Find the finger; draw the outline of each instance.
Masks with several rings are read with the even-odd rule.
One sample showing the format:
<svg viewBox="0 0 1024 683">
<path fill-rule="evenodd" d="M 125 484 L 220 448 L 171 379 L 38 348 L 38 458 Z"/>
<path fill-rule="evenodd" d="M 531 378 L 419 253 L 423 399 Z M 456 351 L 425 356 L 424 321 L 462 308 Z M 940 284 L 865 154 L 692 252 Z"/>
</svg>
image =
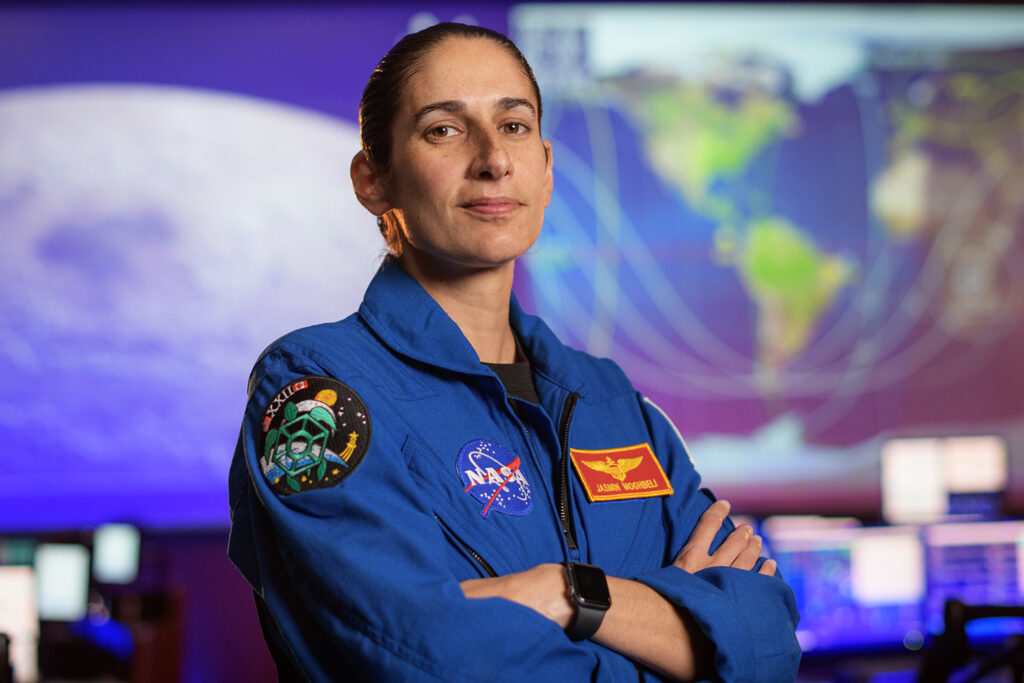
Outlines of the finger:
<svg viewBox="0 0 1024 683">
<path fill-rule="evenodd" d="M 769 576 L 774 576 L 776 572 L 777 568 L 777 563 L 771 559 L 767 559 L 762 565 L 757 573 Z"/>
<path fill-rule="evenodd" d="M 730 566 L 745 570 L 749 570 L 753 569 L 759 559 L 762 547 L 762 540 L 760 536 L 756 535 L 752 535 L 745 546 L 733 561 Z"/>
<path fill-rule="evenodd" d="M 714 552 L 711 556 L 710 566 L 731 566 L 735 562 L 737 558 L 747 547 L 753 535 L 753 531 L 751 527 L 747 525 L 741 525 L 732 531 L 719 547 Z"/>
<path fill-rule="evenodd" d="M 729 511 L 731 505 L 726 501 L 717 501 L 707 508 L 702 514 L 689 539 L 673 560 L 673 564 L 679 568 L 692 573 L 700 570 L 708 565 L 710 561 L 710 546 Z"/>
<path fill-rule="evenodd" d="M 680 554 L 686 551 L 699 551 L 706 555 L 710 554 L 710 548 L 713 541 L 729 512 L 731 506 L 729 502 L 724 500 L 718 500 L 705 510 Z"/>
<path fill-rule="evenodd" d="M 673 561 L 673 565 L 689 573 L 694 573 L 708 566 L 711 560 L 706 551 L 688 544 L 682 548 Z"/>
</svg>

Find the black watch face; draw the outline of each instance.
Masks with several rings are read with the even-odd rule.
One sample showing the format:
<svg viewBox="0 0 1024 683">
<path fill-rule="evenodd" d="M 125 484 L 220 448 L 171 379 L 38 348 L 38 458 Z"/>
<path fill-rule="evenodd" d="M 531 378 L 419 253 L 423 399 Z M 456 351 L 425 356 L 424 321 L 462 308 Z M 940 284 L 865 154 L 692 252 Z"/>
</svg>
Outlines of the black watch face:
<svg viewBox="0 0 1024 683">
<path fill-rule="evenodd" d="M 581 599 L 582 603 L 591 607 L 607 609 L 610 605 L 610 597 L 604 572 L 599 568 L 583 564 L 572 564 L 577 594 Z"/>
</svg>

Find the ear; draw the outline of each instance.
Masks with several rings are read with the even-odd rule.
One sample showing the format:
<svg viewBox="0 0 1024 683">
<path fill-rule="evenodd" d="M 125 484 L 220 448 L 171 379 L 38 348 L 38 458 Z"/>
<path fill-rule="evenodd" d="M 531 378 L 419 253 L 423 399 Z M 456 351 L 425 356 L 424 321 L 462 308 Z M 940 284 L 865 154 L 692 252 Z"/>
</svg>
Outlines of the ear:
<svg viewBox="0 0 1024 683">
<path fill-rule="evenodd" d="M 385 179 L 373 163 L 369 160 L 364 151 L 360 150 L 353 157 L 350 168 L 350 174 L 355 194 L 359 202 L 372 214 L 379 216 L 392 208 L 387 196 Z"/>
<path fill-rule="evenodd" d="M 552 147 L 550 141 L 546 140 L 543 143 L 545 151 L 546 165 L 544 173 L 545 207 L 550 204 L 551 195 L 553 191 L 553 156 Z"/>
</svg>

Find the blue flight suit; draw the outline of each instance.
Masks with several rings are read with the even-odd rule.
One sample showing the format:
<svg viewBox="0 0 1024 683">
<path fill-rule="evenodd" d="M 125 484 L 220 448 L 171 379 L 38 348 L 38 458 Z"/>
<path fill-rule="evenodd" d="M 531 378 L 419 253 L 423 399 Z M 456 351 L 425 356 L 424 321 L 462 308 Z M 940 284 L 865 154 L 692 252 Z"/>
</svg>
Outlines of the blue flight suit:
<svg viewBox="0 0 1024 683">
<path fill-rule="evenodd" d="M 502 599 L 466 599 L 458 581 L 522 571 L 543 563 L 571 560 L 598 565 L 609 575 L 639 580 L 688 610 L 714 644 L 717 678 L 727 681 L 793 681 L 801 654 L 793 632 L 798 618 L 792 592 L 782 579 L 731 568 L 710 568 L 691 574 L 669 565 L 714 498 L 703 489 L 681 437 L 666 416 L 638 393 L 615 363 L 565 347 L 541 320 L 523 312 L 513 296 L 509 318 L 532 365 L 540 406 L 509 396 L 454 323 L 418 283 L 388 259 L 371 282 L 358 312 L 339 322 L 300 329 L 275 342 L 261 356 L 250 379 L 249 402 L 230 473 L 231 533 L 229 554 L 273 615 L 265 630 L 309 680 L 576 681 L 661 680 L 623 656 L 592 641 L 571 642 L 557 625 L 527 607 Z M 315 469 L 316 453 L 308 449 L 302 482 L 269 462 L 287 452 L 277 427 L 286 409 L 295 423 L 323 398 L 342 394 L 370 415 L 347 442 L 356 457 L 339 466 L 337 457 Z M 567 460 L 568 449 L 614 449 L 649 443 L 675 491 L 672 495 L 591 503 Z M 291 408 L 277 410 L 300 378 L 331 377 L 345 384 Z M 514 468 L 474 469 L 466 463 L 490 448 L 516 459 Z M 315 470 L 325 478 L 344 476 L 335 483 L 307 489 Z M 501 478 L 501 486 L 481 484 L 484 474 Z M 715 540 L 716 547 L 734 527 L 728 521 Z M 292 435 L 289 448 L 304 448 Z"/>
</svg>

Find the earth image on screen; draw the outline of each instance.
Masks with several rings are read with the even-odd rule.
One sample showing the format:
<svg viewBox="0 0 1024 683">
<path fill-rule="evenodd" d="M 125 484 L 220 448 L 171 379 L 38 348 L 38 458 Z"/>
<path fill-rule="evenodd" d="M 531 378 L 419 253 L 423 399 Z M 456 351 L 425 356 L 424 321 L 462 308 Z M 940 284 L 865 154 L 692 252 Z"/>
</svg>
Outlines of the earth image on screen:
<svg viewBox="0 0 1024 683">
<path fill-rule="evenodd" d="M 805 476 L 807 482 L 842 473 L 864 489 L 877 485 L 877 447 L 886 434 L 920 431 L 952 422 L 964 430 L 1023 436 L 1024 411 L 1013 399 L 1013 382 L 1024 379 L 1013 354 L 1024 340 L 1024 119 L 1024 35 L 1011 44 L 921 44 L 854 36 L 834 47 L 795 38 L 800 26 L 773 42 L 717 30 L 713 20 L 652 12 L 647 18 L 600 13 L 576 19 L 539 10 L 519 16 L 520 37 L 545 92 L 544 133 L 553 143 L 556 187 L 540 242 L 529 255 L 517 288 L 569 343 L 617 360 L 637 386 L 670 414 L 695 452 L 713 453 L 701 470 L 736 483 L 739 458 L 759 451 L 770 464 L 758 477 Z M 627 44 L 616 36 L 630 31 L 652 37 L 647 45 Z"/>
</svg>

